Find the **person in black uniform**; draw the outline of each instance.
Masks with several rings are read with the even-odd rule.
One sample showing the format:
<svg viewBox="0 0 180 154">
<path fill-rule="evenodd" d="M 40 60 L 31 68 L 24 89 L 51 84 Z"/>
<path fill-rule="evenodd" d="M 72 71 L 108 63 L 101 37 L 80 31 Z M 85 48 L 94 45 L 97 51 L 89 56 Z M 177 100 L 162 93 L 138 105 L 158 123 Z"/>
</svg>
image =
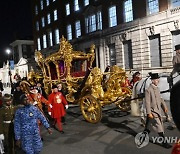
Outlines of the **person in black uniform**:
<svg viewBox="0 0 180 154">
<path fill-rule="evenodd" d="M 13 93 L 13 105 L 20 105 L 21 104 L 20 101 L 20 96 L 25 93 L 21 90 L 20 85 L 20 84 L 18 81 L 15 85 L 15 89 Z"/>
<path fill-rule="evenodd" d="M 5 90 L 3 88 L 3 84 L 1 80 L 0 81 L 0 91 L 1 91 Z"/>
</svg>

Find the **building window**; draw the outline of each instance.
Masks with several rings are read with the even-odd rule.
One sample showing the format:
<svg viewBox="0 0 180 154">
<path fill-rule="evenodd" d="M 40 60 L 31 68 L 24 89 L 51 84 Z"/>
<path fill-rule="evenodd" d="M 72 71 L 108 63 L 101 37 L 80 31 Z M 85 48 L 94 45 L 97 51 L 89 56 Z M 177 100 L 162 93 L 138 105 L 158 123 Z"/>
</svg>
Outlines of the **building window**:
<svg viewBox="0 0 180 154">
<path fill-rule="evenodd" d="M 36 25 L 36 30 L 39 31 L 39 22 L 37 20 Z"/>
<path fill-rule="evenodd" d="M 85 17 L 85 23 L 86 33 L 93 32 L 97 30 L 98 28 L 99 30 L 102 29 L 102 18 L 100 10 L 96 15 L 94 14 L 90 16 L 89 15 L 86 19 Z"/>
<path fill-rule="evenodd" d="M 147 13 L 151 14 L 159 12 L 159 7 L 158 0 L 148 0 L 148 8 L 149 12 Z"/>
<path fill-rule="evenodd" d="M 70 5 L 68 4 L 66 4 L 66 15 L 70 15 Z"/>
<path fill-rule="evenodd" d="M 67 25 L 67 40 L 72 40 L 72 30 L 71 25 Z"/>
<path fill-rule="evenodd" d="M 88 21 L 90 21 L 89 26 L 89 32 L 97 31 L 96 30 L 96 19 L 95 15 L 91 15 L 93 16 L 90 16 L 90 20 Z"/>
<path fill-rule="evenodd" d="M 172 8 L 179 7 L 180 7 L 180 0 L 171 0 L 171 2 Z"/>
<path fill-rule="evenodd" d="M 58 44 L 60 40 L 59 33 L 59 29 L 55 29 L 55 44 Z"/>
<path fill-rule="evenodd" d="M 47 42 L 46 35 L 43 35 L 43 48 L 47 48 Z"/>
<path fill-rule="evenodd" d="M 80 21 L 76 21 L 75 25 L 76 33 L 76 37 L 77 39 L 80 35 L 81 37 L 81 28 Z"/>
<path fill-rule="evenodd" d="M 133 64 L 132 49 L 132 42 L 130 41 L 125 41 L 124 43 L 123 41 L 124 49 L 124 60 L 125 68 L 128 69 L 132 69 L 133 68 Z"/>
<path fill-rule="evenodd" d="M 38 51 L 41 50 L 41 46 L 40 39 L 39 37 L 37 40 Z"/>
<path fill-rule="evenodd" d="M 117 21 L 116 10 L 116 6 L 113 6 L 109 8 L 109 27 L 113 27 L 117 25 Z"/>
<path fill-rule="evenodd" d="M 42 27 L 45 27 L 45 18 L 43 16 L 41 19 L 42 23 Z"/>
<path fill-rule="evenodd" d="M 133 11 L 132 4 L 132 0 L 125 0 L 124 3 L 124 20 L 125 22 L 129 22 L 133 20 Z"/>
<path fill-rule="evenodd" d="M 48 42 L 49 46 L 53 46 L 52 33 L 53 32 L 48 32 Z"/>
<path fill-rule="evenodd" d="M 43 0 L 41 0 L 40 3 L 41 10 L 43 10 Z"/>
<path fill-rule="evenodd" d="M 149 37 L 150 43 L 150 55 L 151 63 L 151 67 L 161 67 L 162 65 L 161 50 L 160 39 L 160 35 L 157 35 Z"/>
<path fill-rule="evenodd" d="M 89 5 L 89 0 L 84 0 L 84 6 L 85 6 Z"/>
<path fill-rule="evenodd" d="M 102 30 L 102 15 L 100 11 L 98 12 L 97 13 L 97 28 L 98 30 Z"/>
<path fill-rule="evenodd" d="M 35 14 L 38 15 L 38 6 L 36 4 L 35 9 Z"/>
<path fill-rule="evenodd" d="M 78 0 L 74 0 L 74 11 L 78 11 L 79 9 L 79 5 Z"/>
<path fill-rule="evenodd" d="M 109 44 L 109 56 L 110 62 L 110 66 L 116 65 L 116 55 L 115 44 L 111 44 L 110 46 Z"/>
<path fill-rule="evenodd" d="M 48 12 L 47 17 L 47 23 L 50 24 L 51 22 L 50 12 L 49 14 Z"/>
<path fill-rule="evenodd" d="M 46 6 L 49 6 L 49 0 L 46 0 Z"/>
<path fill-rule="evenodd" d="M 54 21 L 58 20 L 57 19 L 57 10 L 54 10 Z"/>
<path fill-rule="evenodd" d="M 96 31 L 96 16 L 94 15 L 93 15 L 89 16 L 89 17 L 85 19 L 86 27 L 86 33 L 87 33 L 91 32 Z"/>
</svg>

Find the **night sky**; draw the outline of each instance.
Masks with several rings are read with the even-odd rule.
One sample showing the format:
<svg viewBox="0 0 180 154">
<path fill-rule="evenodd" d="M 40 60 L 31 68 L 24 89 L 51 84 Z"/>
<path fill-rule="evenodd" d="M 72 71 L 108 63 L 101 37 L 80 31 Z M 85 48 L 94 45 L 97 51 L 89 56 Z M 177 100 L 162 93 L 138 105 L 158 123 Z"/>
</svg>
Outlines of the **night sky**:
<svg viewBox="0 0 180 154">
<path fill-rule="evenodd" d="M 2 66 L 4 60 L 5 62 L 8 57 L 6 52 L 5 54 L 6 47 L 7 48 L 8 47 L 10 43 L 11 43 L 17 39 L 32 39 L 32 17 L 31 4 L 31 0 L 2 0 L 0 3 L 0 69 Z"/>
</svg>

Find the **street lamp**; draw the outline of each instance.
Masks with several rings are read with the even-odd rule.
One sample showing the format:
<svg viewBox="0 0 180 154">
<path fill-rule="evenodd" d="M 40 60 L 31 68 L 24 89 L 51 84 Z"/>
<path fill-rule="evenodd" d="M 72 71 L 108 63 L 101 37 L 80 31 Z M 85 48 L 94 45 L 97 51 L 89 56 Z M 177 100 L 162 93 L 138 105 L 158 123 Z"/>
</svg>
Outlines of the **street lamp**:
<svg viewBox="0 0 180 154">
<path fill-rule="evenodd" d="M 6 53 L 9 55 L 11 52 L 11 50 L 10 49 L 6 49 Z"/>
<path fill-rule="evenodd" d="M 6 49 L 6 53 L 8 54 L 8 59 L 9 61 L 9 56 L 11 52 L 11 50 L 10 49 Z"/>
<path fill-rule="evenodd" d="M 6 52 L 8 55 L 9 68 L 9 73 L 8 71 L 9 74 L 10 80 L 10 84 L 12 87 L 12 82 L 11 75 L 12 77 L 10 66 L 10 61 L 9 56 L 11 52 L 11 50 L 10 49 L 6 49 Z"/>
</svg>

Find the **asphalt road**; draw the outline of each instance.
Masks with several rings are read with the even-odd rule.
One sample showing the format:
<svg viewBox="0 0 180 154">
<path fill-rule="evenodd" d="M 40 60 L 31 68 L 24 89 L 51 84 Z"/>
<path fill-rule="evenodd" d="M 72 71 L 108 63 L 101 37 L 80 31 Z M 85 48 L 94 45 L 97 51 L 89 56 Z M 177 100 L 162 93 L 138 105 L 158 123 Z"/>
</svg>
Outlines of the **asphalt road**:
<svg viewBox="0 0 180 154">
<path fill-rule="evenodd" d="M 92 124 L 85 121 L 82 116 L 79 107 L 75 106 L 76 107 L 71 107 L 67 110 L 66 123 L 63 127 L 65 134 L 60 134 L 57 130 L 53 129 L 53 134 L 51 135 L 48 134 L 45 129 L 42 129 L 42 135 L 44 139 L 44 147 L 40 154 L 133 154 L 170 154 L 172 149 L 166 149 L 159 145 L 152 143 L 150 143 L 146 146 L 140 149 L 136 147 L 135 141 L 135 137 L 137 133 L 142 132 L 143 128 L 140 124 L 140 118 L 131 116 L 130 113 L 122 112 L 118 109 L 114 108 L 114 106 L 106 106 L 103 109 L 103 117 L 101 121 L 97 124 Z M 175 137 L 180 135 L 177 129 L 171 130 L 167 129 L 170 123 L 164 123 L 166 136 Z M 155 136 L 158 135 L 152 132 L 149 136 Z"/>
</svg>

